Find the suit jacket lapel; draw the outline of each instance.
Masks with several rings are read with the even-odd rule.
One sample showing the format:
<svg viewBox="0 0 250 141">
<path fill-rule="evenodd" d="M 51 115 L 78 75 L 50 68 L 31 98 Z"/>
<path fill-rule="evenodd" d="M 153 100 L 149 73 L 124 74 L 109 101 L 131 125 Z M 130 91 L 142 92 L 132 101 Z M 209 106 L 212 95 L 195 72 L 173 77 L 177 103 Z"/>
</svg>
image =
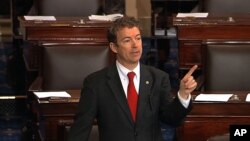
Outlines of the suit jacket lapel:
<svg viewBox="0 0 250 141">
<path fill-rule="evenodd" d="M 121 108 L 124 112 L 131 124 L 131 125 L 135 125 L 134 124 L 130 111 L 127 101 L 127 99 L 123 90 L 120 78 L 115 64 L 109 70 L 107 74 L 108 81 L 107 81 L 109 86 L 112 91 L 112 93 L 116 99 Z M 143 119 L 143 112 L 145 112 L 147 105 L 150 101 L 149 100 L 151 92 L 151 89 L 153 84 L 153 80 L 152 76 L 148 70 L 144 65 L 141 65 L 140 74 L 140 80 L 139 93 L 139 97 L 137 113 L 137 119 Z M 141 120 L 137 120 L 137 122 L 139 121 Z"/>
<path fill-rule="evenodd" d="M 116 65 L 113 65 L 109 70 L 107 74 L 108 81 L 107 81 L 109 86 L 112 91 L 112 93 L 117 101 L 121 108 L 124 112 L 131 124 L 134 124 L 133 121 L 129 108 L 127 103 L 127 99 L 124 92 L 119 75 L 117 70 Z"/>
<path fill-rule="evenodd" d="M 141 65 L 140 74 L 140 79 L 139 94 L 139 98 L 137 110 L 137 120 L 138 118 L 137 122 L 141 120 L 140 119 L 143 119 L 143 112 L 145 112 L 147 105 L 150 101 L 149 100 L 151 92 L 152 84 L 153 84 L 153 80 L 152 76 L 148 70 L 144 65 Z"/>
</svg>

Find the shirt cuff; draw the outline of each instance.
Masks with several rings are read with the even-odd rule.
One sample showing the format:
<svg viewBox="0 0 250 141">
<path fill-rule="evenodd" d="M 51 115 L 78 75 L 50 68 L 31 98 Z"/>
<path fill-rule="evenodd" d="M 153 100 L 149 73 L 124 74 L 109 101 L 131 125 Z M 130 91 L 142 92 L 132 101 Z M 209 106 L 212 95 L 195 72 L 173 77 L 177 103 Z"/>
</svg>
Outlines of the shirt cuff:
<svg viewBox="0 0 250 141">
<path fill-rule="evenodd" d="M 182 105 L 186 108 L 188 108 L 191 98 L 191 97 L 190 93 L 187 100 L 182 98 L 179 93 L 178 91 L 178 97 Z"/>
</svg>

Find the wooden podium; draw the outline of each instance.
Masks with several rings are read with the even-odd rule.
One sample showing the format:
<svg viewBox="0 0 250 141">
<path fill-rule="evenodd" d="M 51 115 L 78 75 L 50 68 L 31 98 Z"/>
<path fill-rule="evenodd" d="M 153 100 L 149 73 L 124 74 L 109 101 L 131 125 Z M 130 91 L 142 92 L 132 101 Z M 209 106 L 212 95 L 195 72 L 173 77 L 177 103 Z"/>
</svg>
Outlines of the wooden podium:
<svg viewBox="0 0 250 141">
<path fill-rule="evenodd" d="M 107 43 L 106 35 L 110 22 L 100 21 L 92 21 L 90 20 L 86 17 L 55 17 L 56 19 L 55 21 L 51 21 L 41 20 L 40 21 L 34 20 L 27 20 L 26 21 L 24 17 L 19 17 L 19 20 L 21 25 L 21 29 L 23 36 L 24 40 L 26 40 L 32 42 L 53 41 L 79 41 L 83 42 L 96 44 L 101 43 Z"/>
<path fill-rule="evenodd" d="M 186 118 L 182 126 L 177 129 L 177 141 L 206 141 L 210 138 L 215 136 L 222 135 L 226 134 L 230 132 L 230 125 L 250 125 L 250 108 L 249 110 L 250 103 L 245 101 L 248 92 L 236 92 L 205 92 L 208 93 L 217 93 L 215 94 L 224 93 L 229 93 L 236 94 L 239 98 L 238 100 L 233 98 L 226 102 L 199 102 L 193 101 L 193 108 Z M 196 94 L 192 96 L 195 98 Z M 198 95 L 201 92 L 197 92 Z"/>
<path fill-rule="evenodd" d="M 41 99 L 35 98 L 32 105 L 32 112 L 35 116 L 35 120 L 38 126 L 38 132 L 40 135 L 41 140 L 48 141 L 55 141 L 59 140 L 60 137 L 58 136 L 59 132 L 58 128 L 62 122 L 68 121 L 73 122 L 80 96 L 80 90 L 69 90 L 67 91 L 71 96 L 71 98 L 65 100 L 56 99 L 52 100 L 48 99 Z"/>
</svg>

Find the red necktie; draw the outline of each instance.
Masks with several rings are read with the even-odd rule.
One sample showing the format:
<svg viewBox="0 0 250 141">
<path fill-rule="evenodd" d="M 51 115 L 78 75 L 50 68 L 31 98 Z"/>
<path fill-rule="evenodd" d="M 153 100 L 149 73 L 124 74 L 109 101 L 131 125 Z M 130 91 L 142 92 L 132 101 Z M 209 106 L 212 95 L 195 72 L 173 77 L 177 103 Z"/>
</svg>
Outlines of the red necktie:
<svg viewBox="0 0 250 141">
<path fill-rule="evenodd" d="M 135 88 L 134 84 L 133 79 L 135 75 L 135 73 L 134 72 L 130 72 L 126 75 L 128 75 L 129 81 L 127 92 L 127 96 L 129 107 L 133 117 L 133 120 L 136 121 L 136 117 L 137 105 L 138 95 Z"/>
</svg>

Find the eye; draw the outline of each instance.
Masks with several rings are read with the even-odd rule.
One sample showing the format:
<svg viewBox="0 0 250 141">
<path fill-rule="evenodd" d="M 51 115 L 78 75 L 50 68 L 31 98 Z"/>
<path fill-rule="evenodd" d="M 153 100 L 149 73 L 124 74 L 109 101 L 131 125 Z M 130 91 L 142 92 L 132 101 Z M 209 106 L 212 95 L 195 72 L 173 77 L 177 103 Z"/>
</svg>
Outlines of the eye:
<svg viewBox="0 0 250 141">
<path fill-rule="evenodd" d="M 141 40 L 141 37 L 136 37 L 136 40 Z"/>
<path fill-rule="evenodd" d="M 132 40 L 131 39 L 127 38 L 123 40 L 124 43 L 128 43 Z"/>
<path fill-rule="evenodd" d="M 135 35 L 135 40 L 140 41 L 141 39 L 141 35 L 140 34 L 136 36 Z"/>
</svg>

